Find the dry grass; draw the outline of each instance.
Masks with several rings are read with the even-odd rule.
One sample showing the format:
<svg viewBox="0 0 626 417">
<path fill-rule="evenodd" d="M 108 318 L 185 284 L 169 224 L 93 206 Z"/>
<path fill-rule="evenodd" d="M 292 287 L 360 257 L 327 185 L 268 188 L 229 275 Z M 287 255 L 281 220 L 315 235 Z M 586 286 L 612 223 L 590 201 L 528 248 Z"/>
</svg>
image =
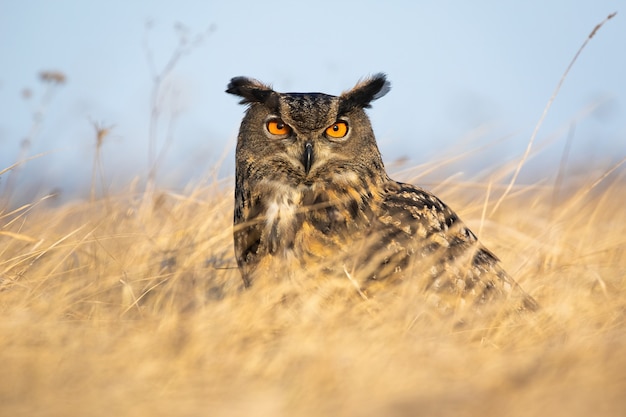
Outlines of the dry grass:
<svg viewBox="0 0 626 417">
<path fill-rule="evenodd" d="M 451 318 L 441 317 L 423 304 L 423 295 L 363 300 L 358 297 L 336 297 L 321 286 L 285 303 L 280 289 L 266 285 L 242 292 L 231 248 L 231 192 L 218 184 L 174 194 L 165 192 L 145 203 L 144 196 L 129 194 L 98 201 L 47 208 L 44 202 L 0 216 L 0 414 L 51 416 L 203 416 L 207 415 L 472 416 L 497 415 L 520 416 L 617 416 L 626 413 L 626 250 L 624 197 L 626 184 L 612 176 L 590 191 L 591 181 L 578 184 L 552 207 L 552 189 L 526 186 L 513 190 L 494 216 L 481 223 L 486 186 L 480 191 L 458 183 L 437 191 L 475 231 L 481 228 L 482 240 L 501 257 L 511 273 L 542 305 L 540 312 L 506 321 L 487 316 L 459 330 Z M 494 186 L 489 190 L 494 197 L 504 189 Z"/>
</svg>

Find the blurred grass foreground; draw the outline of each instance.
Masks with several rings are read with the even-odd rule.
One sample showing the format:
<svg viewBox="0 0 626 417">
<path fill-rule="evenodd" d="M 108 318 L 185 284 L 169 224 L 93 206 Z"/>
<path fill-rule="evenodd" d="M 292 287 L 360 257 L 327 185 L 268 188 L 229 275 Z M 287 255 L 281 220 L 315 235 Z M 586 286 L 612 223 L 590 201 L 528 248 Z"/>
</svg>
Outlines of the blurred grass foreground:
<svg viewBox="0 0 626 417">
<path fill-rule="evenodd" d="M 130 190 L 100 199 L 49 206 L 37 201 L 0 212 L 0 416 L 321 416 L 487 416 L 618 416 L 626 413 L 626 247 L 623 175 L 612 174 L 564 184 L 558 199 L 552 186 L 516 186 L 493 215 L 494 197 L 485 202 L 485 195 L 501 193 L 504 187 L 488 184 L 464 184 L 451 181 L 435 190 L 502 259 L 506 268 L 543 307 L 538 312 L 508 321 L 489 316 L 460 328 L 452 317 L 440 316 L 423 302 L 423 295 L 389 298 L 332 297 L 322 288 L 305 292 L 287 303 L 279 290 L 268 283 L 243 292 L 232 251 L 232 195 L 229 183 L 216 183 L 188 188 L 179 194 L 157 190 L 150 194 Z"/>
</svg>

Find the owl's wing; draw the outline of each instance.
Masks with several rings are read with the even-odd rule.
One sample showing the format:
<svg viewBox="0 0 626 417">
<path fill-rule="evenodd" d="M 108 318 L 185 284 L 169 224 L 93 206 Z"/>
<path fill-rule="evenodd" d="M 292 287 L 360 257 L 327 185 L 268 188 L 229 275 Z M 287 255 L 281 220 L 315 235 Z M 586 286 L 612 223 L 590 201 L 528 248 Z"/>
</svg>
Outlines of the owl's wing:
<svg viewBox="0 0 626 417">
<path fill-rule="evenodd" d="M 451 209 L 435 196 L 413 185 L 392 181 L 385 184 L 377 212 L 377 226 L 373 245 L 370 252 L 378 255 L 369 259 L 380 264 L 375 274 L 370 275 L 370 281 L 400 278 L 404 280 L 418 279 L 422 289 L 436 295 L 438 303 L 457 305 L 461 303 L 481 304 L 498 297 L 517 298 L 520 302 L 519 309 L 534 309 L 538 306 L 530 296 L 526 295 L 510 276 L 505 272 L 496 256 L 480 244 L 475 236 Z"/>
</svg>

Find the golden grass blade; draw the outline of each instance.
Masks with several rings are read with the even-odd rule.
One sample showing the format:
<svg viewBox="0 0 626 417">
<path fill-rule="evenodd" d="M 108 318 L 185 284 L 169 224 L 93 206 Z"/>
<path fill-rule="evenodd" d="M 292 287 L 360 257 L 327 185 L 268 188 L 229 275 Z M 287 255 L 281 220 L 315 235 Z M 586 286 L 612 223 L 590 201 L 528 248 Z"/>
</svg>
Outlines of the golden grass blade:
<svg viewBox="0 0 626 417">
<path fill-rule="evenodd" d="M 17 240 L 24 241 L 29 243 L 33 243 L 38 241 L 40 240 L 23 234 L 6 231 L 0 231 L 0 236 L 7 236 Z"/>
<path fill-rule="evenodd" d="M 0 171 L 0 175 L 2 175 L 22 165 L 27 162 L 41 157 L 46 155 L 48 153 L 40 153 L 24 159 L 17 162 L 16 162 L 8 167 L 1 170 Z"/>
</svg>

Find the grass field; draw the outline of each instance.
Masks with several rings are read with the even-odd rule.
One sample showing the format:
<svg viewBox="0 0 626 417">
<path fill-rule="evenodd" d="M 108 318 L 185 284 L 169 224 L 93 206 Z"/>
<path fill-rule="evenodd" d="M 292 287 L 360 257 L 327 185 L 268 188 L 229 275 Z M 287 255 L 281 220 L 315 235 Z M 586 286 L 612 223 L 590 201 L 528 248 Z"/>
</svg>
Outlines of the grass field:
<svg viewBox="0 0 626 417">
<path fill-rule="evenodd" d="M 300 293 L 288 303 L 282 300 L 282 289 L 267 284 L 242 292 L 232 252 L 232 195 L 229 183 L 198 186 L 177 194 L 165 191 L 149 196 L 132 190 L 93 202 L 69 203 L 54 208 L 42 200 L 0 215 L 0 415 L 7 416 L 331 416 L 626 416 L 626 250 L 623 169 L 594 184 L 602 172 L 565 183 L 557 199 L 552 186 L 517 186 L 493 215 L 489 214 L 502 187 L 490 186 L 491 198 L 485 203 L 488 185 L 451 182 L 431 188 L 453 207 L 542 307 L 537 313 L 507 319 L 485 313 L 465 327 L 457 327 L 454 318 L 442 316 L 426 305 L 422 294 L 375 298 L 335 297 L 322 287 Z"/>
</svg>

